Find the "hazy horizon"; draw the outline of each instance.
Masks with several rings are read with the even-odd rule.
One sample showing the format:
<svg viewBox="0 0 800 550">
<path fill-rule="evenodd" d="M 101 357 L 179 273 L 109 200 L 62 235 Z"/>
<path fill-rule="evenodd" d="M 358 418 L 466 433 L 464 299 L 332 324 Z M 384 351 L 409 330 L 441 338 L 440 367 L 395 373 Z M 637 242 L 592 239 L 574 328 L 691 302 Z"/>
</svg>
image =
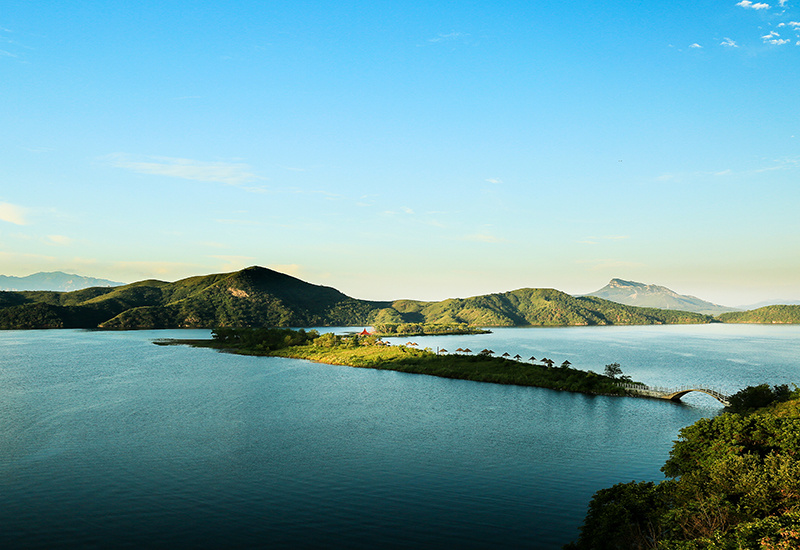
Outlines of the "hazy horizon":
<svg viewBox="0 0 800 550">
<path fill-rule="evenodd" d="M 287 5 L 257 2 L 140 2 L 135 5 L 9 1 L 0 15 L 0 68 L 3 84 L 0 193 L 0 272 L 13 277 L 54 270 L 125 282 L 154 278 L 170 280 L 261 265 L 365 299 L 411 298 L 430 301 L 533 287 L 583 294 L 598 290 L 614 277 L 662 286 L 718 304 L 737 306 L 767 301 L 800 299 L 800 185 L 800 122 L 793 111 L 800 80 L 800 1 L 648 4 L 611 1 L 570 6 L 554 3 L 461 4 L 444 2 L 361 4 L 304 0 Z"/>
<path fill-rule="evenodd" d="M 747 306 L 753 306 L 760 307 L 764 305 L 779 304 L 793 304 L 800 303 L 800 301 L 788 298 L 751 303 L 727 304 L 715 304 L 722 306 L 737 308 L 743 308 Z M 452 298 L 469 298 L 478 295 L 466 295 L 464 296 L 447 296 L 425 300 L 412 296 L 402 296 L 371 298 L 365 298 L 358 296 L 350 296 L 354 298 L 381 301 L 407 299 L 425 301 L 441 301 Z M 105 280 L 90 275 L 70 273 L 57 270 L 50 272 L 39 272 L 30 274 L 26 276 L 8 276 L 0 273 L 0 278 L 8 277 L 22 279 L 39 275 L 47 275 L 60 274 L 71 277 L 73 276 L 88 279 Z M 573 293 L 557 288 L 555 289 L 574 296 L 587 295 L 603 289 L 608 284 L 614 280 L 652 286 L 663 286 L 656 283 L 643 283 L 639 281 L 630 281 L 616 276 L 610 280 L 603 286 L 584 293 Z M 118 281 L 106 281 L 116 285 L 124 285 L 141 282 L 137 280 L 124 282 Z M 484 294 L 510 292 L 520 288 L 497 290 Z M 707 301 L 703 296 L 691 296 L 677 291 L 678 295 L 697 298 Z M 177 278 L 172 280 L 165 280 L 162 282 L 176 282 Z M 313 284 L 320 284 L 313 281 L 304 281 Z M 36 288 L 30 290 L 52 290 Z M 201 276 L 214 274 L 197 274 Z M 71 290 L 63 290 L 67 293 Z M 675 290 L 664 287 L 671 291 Z"/>
</svg>

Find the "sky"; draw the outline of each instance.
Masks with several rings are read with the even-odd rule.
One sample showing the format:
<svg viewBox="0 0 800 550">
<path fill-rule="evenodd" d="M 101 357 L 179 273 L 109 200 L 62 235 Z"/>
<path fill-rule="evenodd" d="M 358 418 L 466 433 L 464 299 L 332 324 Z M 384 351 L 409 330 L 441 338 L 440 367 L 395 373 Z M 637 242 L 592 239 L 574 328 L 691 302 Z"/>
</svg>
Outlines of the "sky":
<svg viewBox="0 0 800 550">
<path fill-rule="evenodd" d="M 662 286 L 727 306 L 800 297 L 800 0 L 631 2 L 455 1 L 118 1 L 5 1 L 0 9 L 0 274 L 18 276 L 54 270 L 127 282 L 153 278 L 167 281 L 261 265 L 364 299 L 438 300 L 534 287 L 580 294 L 598 290 L 614 277 Z"/>
</svg>

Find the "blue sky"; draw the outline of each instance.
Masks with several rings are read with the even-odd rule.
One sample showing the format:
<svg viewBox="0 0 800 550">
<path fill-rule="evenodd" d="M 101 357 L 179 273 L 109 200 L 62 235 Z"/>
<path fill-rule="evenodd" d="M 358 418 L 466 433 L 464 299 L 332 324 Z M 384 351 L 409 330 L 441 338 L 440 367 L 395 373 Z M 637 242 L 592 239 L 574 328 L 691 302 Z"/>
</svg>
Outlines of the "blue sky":
<svg viewBox="0 0 800 550">
<path fill-rule="evenodd" d="M 553 287 L 571 293 L 592 292 L 614 277 L 662 285 L 729 306 L 800 296 L 800 1 L 584 2 L 173 2 L 34 2 L 9 0 L 0 9 L 0 274 L 19 276 L 57 270 L 129 282 L 149 278 L 168 280 L 261 264 L 365 299 L 442 299 L 531 287 Z"/>
</svg>

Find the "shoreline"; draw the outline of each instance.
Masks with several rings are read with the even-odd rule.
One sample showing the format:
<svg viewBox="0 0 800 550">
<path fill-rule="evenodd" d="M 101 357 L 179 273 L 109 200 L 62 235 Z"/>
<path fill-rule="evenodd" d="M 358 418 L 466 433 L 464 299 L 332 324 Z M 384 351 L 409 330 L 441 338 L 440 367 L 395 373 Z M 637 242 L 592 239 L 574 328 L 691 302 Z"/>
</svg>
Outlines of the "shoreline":
<svg viewBox="0 0 800 550">
<path fill-rule="evenodd" d="M 245 348 L 211 340 L 162 339 L 152 341 L 157 345 L 182 345 L 214 349 L 221 352 L 243 355 L 309 360 L 315 363 L 429 375 L 444 378 L 488 383 L 534 387 L 592 395 L 618 397 L 640 397 L 619 387 L 616 380 L 604 375 L 575 369 L 569 366 L 551 367 L 488 355 L 440 354 L 403 346 L 375 345 L 343 345 L 326 347 L 307 344 L 272 350 Z"/>
</svg>

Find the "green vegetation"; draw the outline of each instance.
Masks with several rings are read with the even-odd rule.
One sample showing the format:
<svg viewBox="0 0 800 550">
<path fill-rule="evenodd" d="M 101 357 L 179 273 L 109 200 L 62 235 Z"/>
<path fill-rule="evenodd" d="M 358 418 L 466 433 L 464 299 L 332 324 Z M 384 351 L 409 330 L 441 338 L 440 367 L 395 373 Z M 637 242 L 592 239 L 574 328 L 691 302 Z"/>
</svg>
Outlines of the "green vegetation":
<svg viewBox="0 0 800 550">
<path fill-rule="evenodd" d="M 253 267 L 238 272 L 194 277 L 171 283 L 149 280 L 113 288 L 95 288 L 72 292 L 0 292 L 0 329 L 35 328 L 89 328 L 130 329 L 155 328 L 209 328 L 217 326 L 271 326 L 368 325 L 373 312 L 387 306 L 388 302 L 371 302 L 352 299 L 332 288 L 309 284 L 293 277 L 259 267 Z"/>
<path fill-rule="evenodd" d="M 493 294 L 462 299 L 450 299 L 439 302 L 421 302 L 406 300 L 393 302 L 392 307 L 407 322 L 419 322 L 445 324 L 452 323 L 464 323 L 475 326 L 557 326 L 580 325 L 649 324 L 701 323 L 713 322 L 713 318 L 707 315 L 678 311 L 672 311 L 628 306 L 593 297 L 575 297 L 553 289 L 532 289 L 528 288 L 497 294 Z"/>
<path fill-rule="evenodd" d="M 621 483 L 597 492 L 590 504 L 578 541 L 564 547 L 572 550 L 641 549 L 685 550 L 744 550 L 787 549 L 800 547 L 800 391 L 789 392 L 787 387 L 762 385 L 741 390 L 731 399 L 733 410 L 750 411 L 746 414 L 729 412 L 712 419 L 703 419 L 682 430 L 662 470 L 669 479 L 660 483 L 642 482 Z M 752 410 L 753 406 L 762 401 L 770 407 Z"/>
<path fill-rule="evenodd" d="M 390 346 L 375 335 L 364 336 L 360 335 L 342 336 L 331 333 L 319 334 L 313 330 L 309 331 L 273 328 L 267 329 L 219 328 L 213 331 L 211 341 L 180 341 L 158 343 L 180 343 L 226 350 L 249 355 L 266 355 L 309 360 L 322 363 L 432 375 L 446 378 L 539 387 L 592 394 L 615 395 L 627 395 L 609 376 L 573 369 L 567 360 L 558 367 L 553 367 L 552 360 L 546 365 L 533 364 L 495 356 L 488 350 L 474 355 L 465 353 L 441 354 L 405 346 Z"/>
<path fill-rule="evenodd" d="M 744 414 L 753 412 L 757 409 L 767 407 L 775 403 L 780 403 L 788 401 L 792 397 L 792 392 L 787 385 L 777 385 L 772 388 L 766 384 L 755 386 L 750 386 L 738 392 L 729 398 L 730 405 L 727 408 L 728 412 Z"/>
<path fill-rule="evenodd" d="M 772 305 L 752 310 L 740 312 L 733 312 L 725 313 L 719 316 L 720 321 L 727 323 L 752 323 L 775 324 L 795 324 L 800 323 L 800 305 Z"/>
<path fill-rule="evenodd" d="M 126 329 L 241 327 L 276 326 L 375 326 L 382 334 L 436 334 L 472 331 L 477 327 L 674 324 L 718 322 L 712 316 L 691 312 L 629 306 L 590 296 L 575 297 L 553 289 L 521 289 L 503 293 L 434 302 L 403 300 L 381 302 L 353 299 L 332 288 L 315 285 L 262 267 L 252 267 L 237 272 L 194 277 L 171 283 L 149 280 L 116 287 L 100 287 L 71 292 L 0 292 L 0 329 L 39 328 L 91 328 Z M 720 316 L 724 322 L 800 322 L 800 306 L 771 306 L 759 310 Z"/>
<path fill-rule="evenodd" d="M 447 335 L 486 334 L 492 331 L 483 329 L 463 323 L 450 323 L 442 324 L 420 323 L 382 323 L 374 325 L 375 334 L 382 337 L 397 336 Z"/>
</svg>

